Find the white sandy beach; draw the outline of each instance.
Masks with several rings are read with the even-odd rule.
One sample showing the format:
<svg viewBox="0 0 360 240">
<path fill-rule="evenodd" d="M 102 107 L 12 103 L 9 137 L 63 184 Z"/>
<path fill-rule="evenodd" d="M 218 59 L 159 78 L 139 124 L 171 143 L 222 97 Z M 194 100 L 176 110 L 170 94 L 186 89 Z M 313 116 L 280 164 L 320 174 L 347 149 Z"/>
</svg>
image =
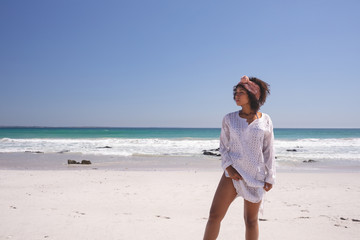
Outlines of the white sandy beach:
<svg viewBox="0 0 360 240">
<path fill-rule="evenodd" d="M 212 198 L 222 173 L 220 167 L 201 170 L 192 168 L 137 170 L 111 170 L 88 167 L 55 170 L 13 169 L 5 169 L 0 171 L 0 239 L 160 239 L 202 239 Z M 276 186 L 266 195 L 264 215 L 260 215 L 260 239 L 266 240 L 299 239 L 359 239 L 360 233 L 360 172 L 313 172 L 278 172 Z M 244 239 L 244 226 L 242 216 L 243 199 L 238 198 L 231 206 L 223 222 L 220 234 L 218 239 Z"/>
</svg>

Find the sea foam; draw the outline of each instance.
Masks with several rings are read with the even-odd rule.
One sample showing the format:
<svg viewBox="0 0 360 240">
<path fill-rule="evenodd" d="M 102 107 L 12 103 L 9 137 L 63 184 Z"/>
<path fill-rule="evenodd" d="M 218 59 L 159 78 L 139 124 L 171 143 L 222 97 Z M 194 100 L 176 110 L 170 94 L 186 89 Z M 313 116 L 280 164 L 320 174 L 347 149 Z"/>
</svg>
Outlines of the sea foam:
<svg viewBox="0 0 360 240">
<path fill-rule="evenodd" d="M 173 156 L 190 156 L 202 154 L 202 150 L 213 148 L 219 145 L 219 140 L 185 139 L 126 139 L 114 138 L 92 139 L 7 139 L 3 138 L 0 142 L 0 152 L 13 152 L 40 151 L 46 153 L 52 153 L 61 152 L 66 150 L 70 152 L 76 152 L 86 154 L 111 155 L 125 156 L 140 155 Z"/>
<path fill-rule="evenodd" d="M 0 141 L 0 152 L 23 152 L 27 151 L 34 152 L 38 151 L 46 153 L 54 153 L 65 152 L 88 154 L 104 155 L 127 156 L 197 156 L 202 155 L 203 150 L 215 149 L 219 147 L 219 139 L 198 139 L 192 138 L 170 139 L 157 138 L 141 139 L 114 138 L 78 139 L 56 139 L 52 138 L 46 139 L 18 139 L 2 138 Z M 274 145 L 276 154 L 278 161 L 303 161 L 311 159 L 320 161 L 333 160 L 337 160 L 342 161 L 347 160 L 360 162 L 360 138 L 343 138 L 323 139 L 310 138 L 294 140 L 275 139 Z"/>
</svg>

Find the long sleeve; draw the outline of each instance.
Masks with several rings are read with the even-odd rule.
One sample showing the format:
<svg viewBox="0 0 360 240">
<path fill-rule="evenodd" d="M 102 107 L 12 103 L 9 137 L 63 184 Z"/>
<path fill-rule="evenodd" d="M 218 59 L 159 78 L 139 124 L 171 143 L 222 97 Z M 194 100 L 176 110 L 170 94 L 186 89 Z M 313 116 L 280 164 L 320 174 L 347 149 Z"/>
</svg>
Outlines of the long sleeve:
<svg viewBox="0 0 360 240">
<path fill-rule="evenodd" d="M 230 156 L 229 155 L 229 144 L 230 134 L 228 125 L 226 121 L 226 117 L 227 119 L 226 115 L 223 120 L 222 125 L 220 137 L 220 148 L 219 150 L 221 154 L 221 165 L 224 170 L 225 171 L 227 167 L 231 165 L 233 163 Z"/>
<path fill-rule="evenodd" d="M 264 137 L 263 153 L 265 166 L 267 174 L 266 175 L 265 182 L 272 184 L 274 184 L 276 175 L 275 161 L 274 144 L 273 146 L 274 140 L 273 126 L 271 121 L 269 118 L 269 132 L 266 133 Z"/>
</svg>

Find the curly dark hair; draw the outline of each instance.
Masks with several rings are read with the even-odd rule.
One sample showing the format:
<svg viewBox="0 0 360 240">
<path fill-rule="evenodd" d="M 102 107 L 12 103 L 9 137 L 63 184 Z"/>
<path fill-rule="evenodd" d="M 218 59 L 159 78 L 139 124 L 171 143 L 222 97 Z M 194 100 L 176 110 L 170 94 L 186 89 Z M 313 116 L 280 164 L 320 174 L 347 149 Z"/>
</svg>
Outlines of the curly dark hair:
<svg viewBox="0 0 360 240">
<path fill-rule="evenodd" d="M 257 78 L 253 77 L 249 77 L 249 80 L 255 83 L 259 86 L 260 90 L 260 97 L 258 101 L 256 98 L 256 96 L 249 91 L 241 84 L 240 83 L 233 87 L 233 98 L 235 101 L 235 94 L 238 87 L 239 89 L 239 87 L 243 89 L 247 92 L 249 98 L 250 104 L 251 109 L 255 112 L 259 112 L 258 111 L 260 108 L 265 102 L 267 97 L 270 93 L 270 85 L 267 83 Z"/>
</svg>

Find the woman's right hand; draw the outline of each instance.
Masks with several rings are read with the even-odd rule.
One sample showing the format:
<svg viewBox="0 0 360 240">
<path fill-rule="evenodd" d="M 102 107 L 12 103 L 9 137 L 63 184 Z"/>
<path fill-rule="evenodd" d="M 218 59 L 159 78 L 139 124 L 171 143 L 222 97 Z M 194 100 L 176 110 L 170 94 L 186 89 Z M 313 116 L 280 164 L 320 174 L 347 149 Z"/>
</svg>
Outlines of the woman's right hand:
<svg viewBox="0 0 360 240">
<path fill-rule="evenodd" d="M 243 180 L 242 176 L 237 172 L 237 170 L 230 165 L 230 166 L 226 168 L 226 170 L 230 178 L 237 181 L 239 180 Z"/>
</svg>

